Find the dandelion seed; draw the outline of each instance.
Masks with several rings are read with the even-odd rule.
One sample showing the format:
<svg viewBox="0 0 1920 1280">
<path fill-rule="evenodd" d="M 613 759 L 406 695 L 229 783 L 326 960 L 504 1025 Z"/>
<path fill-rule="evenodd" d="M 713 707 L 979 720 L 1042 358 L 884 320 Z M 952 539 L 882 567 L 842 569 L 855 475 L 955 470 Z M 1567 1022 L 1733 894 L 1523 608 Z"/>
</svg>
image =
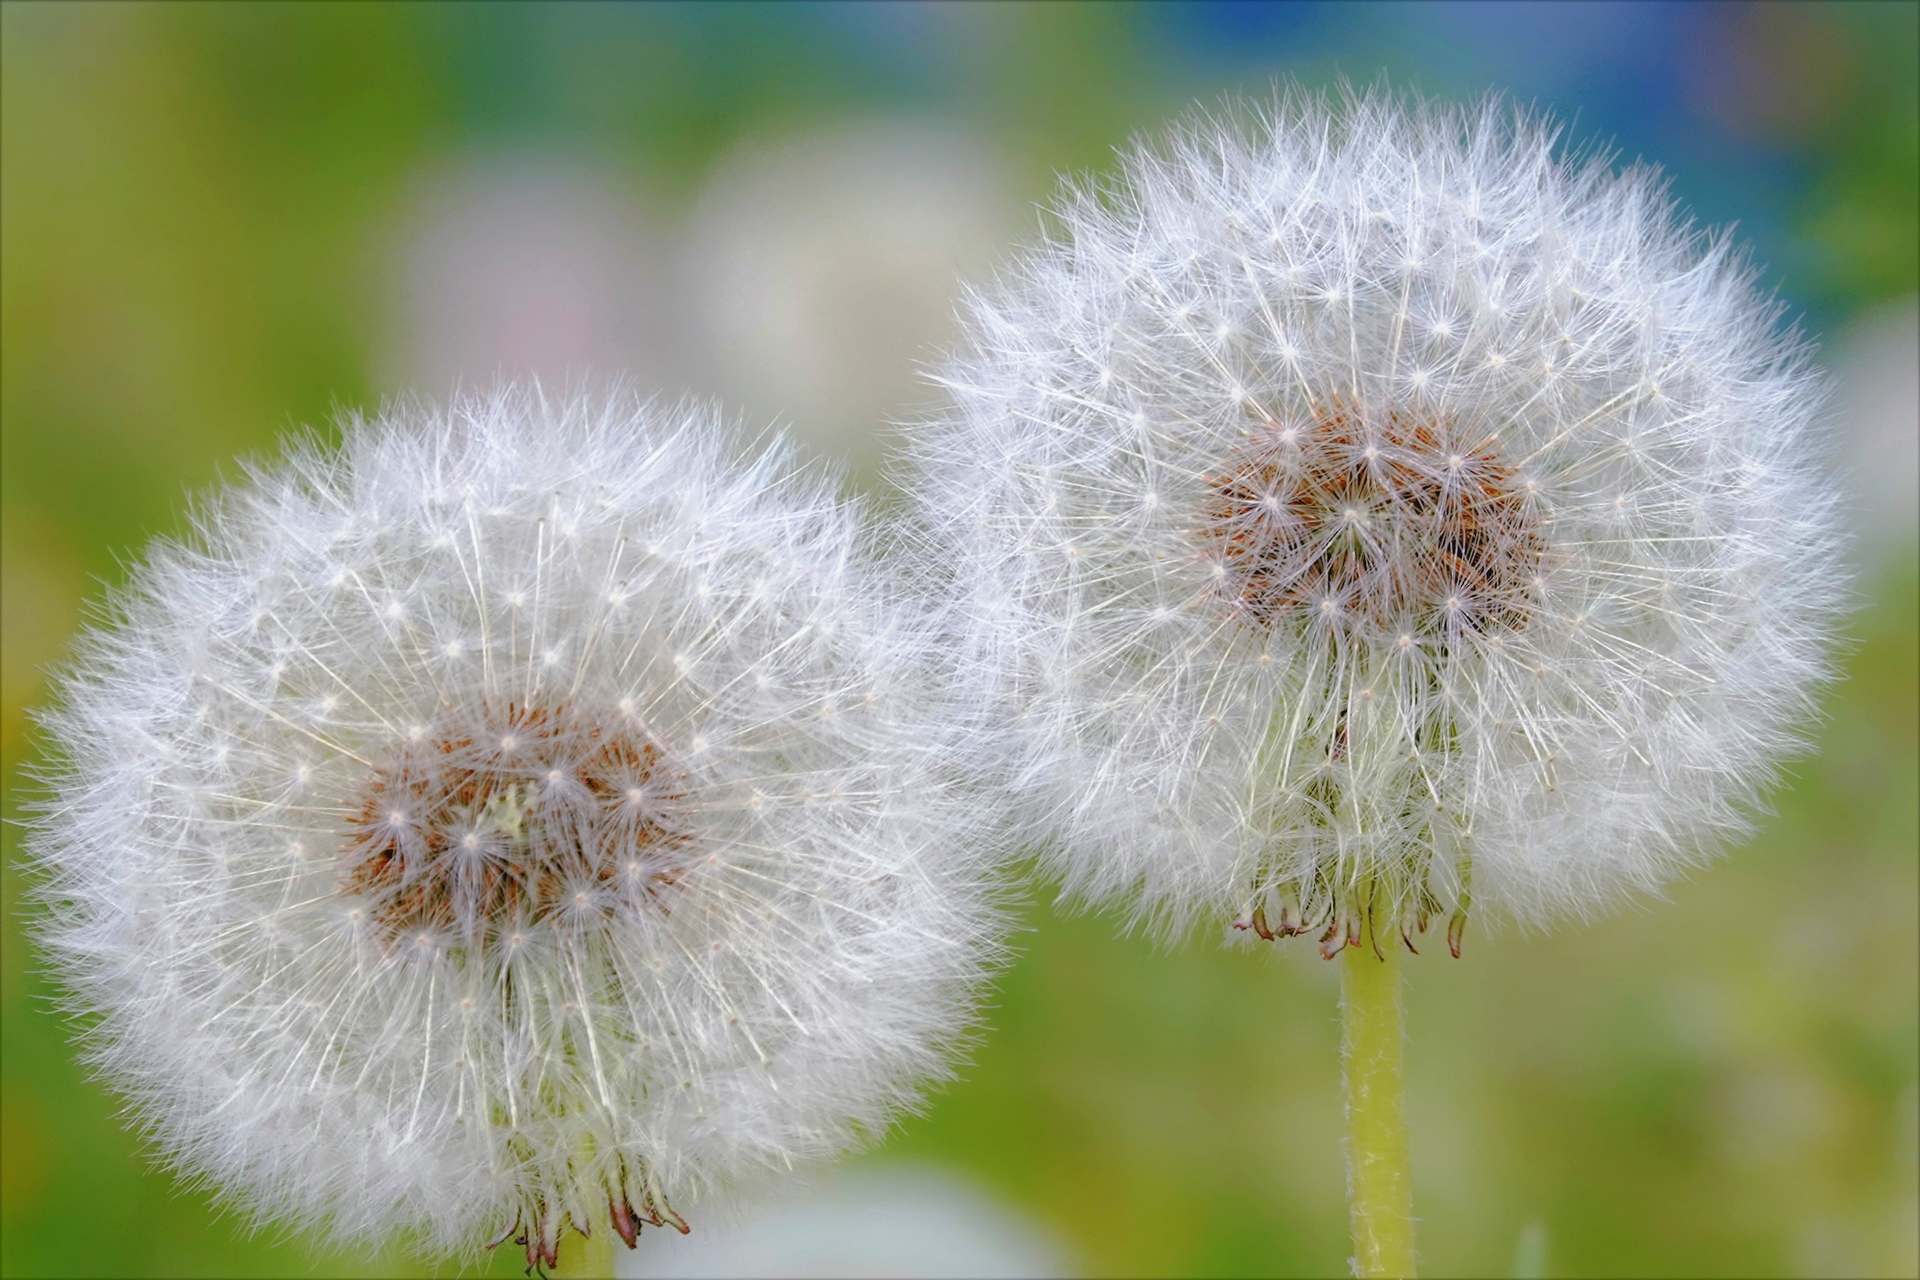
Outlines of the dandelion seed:
<svg viewBox="0 0 1920 1280">
<path fill-rule="evenodd" d="M 1047 863 L 1074 896 L 1119 904 L 1168 935 L 1201 918 L 1264 940 L 1306 934 L 1340 957 L 1355 1275 L 1408 1277 L 1415 1265 L 1402 1093 L 1399 952 L 1439 917 L 1457 957 L 1472 902 L 1532 921 L 1591 912 L 1662 882 L 1738 832 L 1810 709 L 1841 588 L 1830 485 L 1811 454 L 1819 381 L 1728 243 L 1687 232 L 1649 172 L 1556 158 L 1551 126 L 1492 101 L 1475 113 L 1349 95 L 1336 102 L 1292 96 L 1246 125 L 1204 119 L 1125 156 L 1117 184 L 1063 199 L 1058 238 L 1031 251 L 1000 292 L 980 299 L 969 346 L 945 373 L 951 416 L 916 433 L 916 490 L 977 634 L 959 648 L 1026 735 L 1018 764 Z M 1185 330 L 1196 312 L 1235 332 L 1235 342 L 1194 343 Z M 1204 629 L 1158 626 L 1168 608 L 1205 617 Z M 1075 562 L 1035 554 L 1071 533 Z M 1246 244 L 1246 226 L 1275 227 L 1264 250 Z M 1114 371 L 1102 386 L 1084 378 L 1087 360 Z M 1128 497 L 1146 485 L 1163 499 L 1147 510 Z"/>
<path fill-rule="evenodd" d="M 1341 965 L 1354 1275 L 1409 1276 L 1416 1265 L 1402 1095 L 1401 955 L 1437 916 L 1457 957 L 1473 901 L 1531 921 L 1588 913 L 1659 883 L 1738 832 L 1812 704 L 1839 591 L 1832 490 L 1813 463 L 1810 426 L 1821 394 L 1806 357 L 1725 241 L 1699 239 L 1677 222 L 1652 174 L 1556 159 L 1549 125 L 1490 103 L 1475 114 L 1350 95 L 1338 104 L 1290 97 L 1248 128 L 1205 120 L 1126 156 L 1118 184 L 1062 202 L 1060 238 L 1030 252 L 1000 294 L 981 298 L 970 345 L 945 375 L 955 409 L 915 439 L 930 546 L 942 548 L 976 635 L 958 649 L 1026 734 L 1015 776 L 1038 802 L 1032 822 L 1068 894 L 1118 904 L 1168 934 L 1203 918 L 1265 940 L 1306 934 Z M 1236 342 L 1194 345 L 1183 331 L 1194 312 L 1214 317 Z M 1268 249 L 1248 249 L 1241 226 L 1276 226 Z M 1155 626 L 1168 610 L 1191 610 L 1205 628 Z M 1072 532 L 1075 563 L 1036 554 Z M 1086 382 L 1089 358 L 1115 371 L 1108 385 Z M 1144 511 L 1128 496 L 1150 485 L 1163 501 Z"/>
<path fill-rule="evenodd" d="M 1477 112 L 1405 107 L 1379 95 L 1335 104 L 1293 97 L 1250 125 L 1204 120 L 1127 155 L 1117 187 L 1064 198 L 1058 238 L 1031 251 L 1008 289 L 981 301 L 972 344 L 947 371 L 953 416 L 918 432 L 916 487 L 976 606 L 1029 738 L 1028 778 L 1049 778 L 1050 863 L 1072 894 L 1120 903 L 1169 932 L 1201 916 L 1244 919 L 1251 901 L 1323 926 L 1368 913 L 1413 933 L 1472 902 L 1532 921 L 1587 913 L 1665 880 L 1738 832 L 1810 707 L 1841 586 L 1829 484 L 1811 456 L 1819 381 L 1731 246 L 1685 230 L 1650 172 L 1557 160 L 1552 126 L 1492 102 Z M 1202 312 L 1239 336 L 1202 347 L 1167 336 Z M 1153 625 L 1169 609 L 1199 609 L 1211 622 L 1198 636 Z M 1338 282 L 1295 281 L 1291 265 L 1340 262 Z M 1034 554 L 1071 533 L 1072 564 Z M 1276 228 L 1257 248 L 1236 226 Z M 1098 386 L 1083 374 L 1090 359 L 1114 376 Z"/>
<path fill-rule="evenodd" d="M 774 450 L 750 462 L 731 453 L 714 414 L 512 390 L 442 408 L 404 406 L 348 427 L 341 452 L 304 446 L 203 510 L 194 546 L 157 545 L 107 626 L 90 634 L 46 724 L 62 756 L 31 840 L 49 913 L 41 928 L 79 1011 L 97 1016 L 89 1051 L 177 1167 L 216 1186 L 255 1215 L 366 1241 L 405 1231 L 430 1252 L 471 1254 L 489 1238 L 519 1240 L 531 1265 L 553 1265 L 566 1227 L 633 1237 L 642 1225 L 687 1227 L 679 1212 L 730 1178 L 830 1156 L 881 1128 L 943 1064 L 966 1022 L 971 988 L 996 945 L 971 812 L 947 759 L 959 749 L 930 675 L 928 627 L 880 582 L 850 509 Z M 761 803 L 769 786 L 848 796 L 835 808 Z M 844 622 L 829 633 L 802 625 L 826 599 Z"/>
</svg>

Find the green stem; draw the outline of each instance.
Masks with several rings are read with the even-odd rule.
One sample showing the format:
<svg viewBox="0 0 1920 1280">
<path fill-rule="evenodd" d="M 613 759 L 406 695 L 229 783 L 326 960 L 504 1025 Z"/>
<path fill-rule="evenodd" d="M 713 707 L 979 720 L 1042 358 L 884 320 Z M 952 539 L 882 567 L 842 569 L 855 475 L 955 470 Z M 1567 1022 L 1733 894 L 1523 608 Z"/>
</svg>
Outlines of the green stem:
<svg viewBox="0 0 1920 1280">
<path fill-rule="evenodd" d="M 1376 954 L 1372 937 L 1346 949 L 1342 972 L 1343 1057 L 1346 1073 L 1347 1148 L 1354 1275 L 1361 1277 L 1413 1277 L 1415 1273 L 1414 1231 L 1403 1092 L 1403 1007 L 1399 939 L 1390 932 Z"/>
<path fill-rule="evenodd" d="M 614 1234 L 610 1224 L 602 1222 L 591 1237 L 583 1238 L 568 1228 L 558 1250 L 558 1263 L 546 1273 L 557 1280 L 562 1277 L 577 1277 L 583 1280 L 610 1280 L 614 1275 Z"/>
</svg>

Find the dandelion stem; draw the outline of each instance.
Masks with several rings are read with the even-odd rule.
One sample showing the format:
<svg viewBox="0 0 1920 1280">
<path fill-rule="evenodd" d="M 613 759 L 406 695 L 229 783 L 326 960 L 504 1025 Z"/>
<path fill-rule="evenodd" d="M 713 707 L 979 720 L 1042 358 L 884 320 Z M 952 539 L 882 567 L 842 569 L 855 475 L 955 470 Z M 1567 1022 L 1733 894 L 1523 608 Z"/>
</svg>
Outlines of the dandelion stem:
<svg viewBox="0 0 1920 1280">
<path fill-rule="evenodd" d="M 1345 950 L 1342 973 L 1342 1012 L 1350 1207 L 1354 1273 L 1358 1277 L 1411 1277 L 1415 1275 L 1414 1231 L 1403 1094 L 1403 1004 L 1399 939 L 1390 933 L 1376 951 L 1373 938 Z"/>
<path fill-rule="evenodd" d="M 578 1278 L 582 1280 L 611 1280 L 614 1275 L 614 1234 L 609 1225 L 603 1223 L 591 1237 L 583 1238 L 571 1232 L 558 1251 L 556 1265 L 547 1269 L 547 1274 L 555 1280 Z"/>
</svg>

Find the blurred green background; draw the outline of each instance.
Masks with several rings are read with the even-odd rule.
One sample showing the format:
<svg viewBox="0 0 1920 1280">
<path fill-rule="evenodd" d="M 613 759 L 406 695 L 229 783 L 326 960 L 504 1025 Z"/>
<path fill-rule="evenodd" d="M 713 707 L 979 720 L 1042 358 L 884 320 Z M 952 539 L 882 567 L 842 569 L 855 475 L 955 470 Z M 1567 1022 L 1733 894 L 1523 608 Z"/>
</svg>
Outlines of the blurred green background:
<svg viewBox="0 0 1920 1280">
<path fill-rule="evenodd" d="M 1859 610 L 1830 714 L 1757 839 L 1655 903 L 1549 937 L 1476 933 L 1459 963 L 1427 955 L 1411 966 L 1411 1112 L 1423 1262 L 1431 1275 L 1915 1275 L 1919 930 L 1913 392 L 1920 5 L 1860 5 L 589 5 L 7 5 L 0 14 L 0 550 L 4 556 L 0 729 L 10 819 L 30 796 L 31 708 L 83 617 L 151 536 L 183 530 L 185 499 L 294 424 L 315 424 L 395 390 L 531 370 L 553 379 L 626 370 L 642 385 L 719 394 L 874 478 L 885 424 L 928 396 L 912 372 L 946 341 L 957 275 L 981 273 L 1031 229 L 1056 170 L 1101 170 L 1128 135 L 1231 89 L 1347 76 L 1464 97 L 1498 87 L 1562 113 L 1578 135 L 1663 164 L 1703 222 L 1734 222 L 1836 368 L 1839 461 L 1854 474 Z M 1344 1274 L 1347 1253 L 1337 1099 L 1336 973 L 1305 949 L 1225 952 L 1203 939 L 1171 953 L 1116 936 L 1109 920 L 1057 916 L 1039 895 L 965 1076 L 862 1162 L 930 1164 L 967 1180 L 1055 1241 L 1068 1266 L 1090 1274 Z M 16 826 L 8 823 L 0 981 L 0 1272 L 9 1275 L 428 1274 L 405 1256 L 347 1257 L 258 1233 L 148 1162 L 106 1093 L 76 1068 L 23 926 Z"/>
</svg>

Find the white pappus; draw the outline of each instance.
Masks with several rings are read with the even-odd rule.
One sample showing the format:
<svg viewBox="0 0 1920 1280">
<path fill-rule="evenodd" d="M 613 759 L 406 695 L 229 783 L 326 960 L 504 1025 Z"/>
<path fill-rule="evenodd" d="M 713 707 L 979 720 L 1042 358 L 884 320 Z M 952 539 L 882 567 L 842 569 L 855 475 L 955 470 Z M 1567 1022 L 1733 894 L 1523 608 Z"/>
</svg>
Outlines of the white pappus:
<svg viewBox="0 0 1920 1280">
<path fill-rule="evenodd" d="M 366 1241 L 401 1232 L 432 1253 L 468 1253 L 517 1235 L 531 1264 L 554 1263 L 562 1232 L 677 1226 L 689 1204 L 725 1181 L 833 1155 L 884 1128 L 964 1040 L 975 984 L 998 957 L 1000 927 L 976 816 L 988 809 L 951 767 L 964 721 L 946 714 L 925 612 L 885 582 L 856 507 L 833 498 L 831 476 L 802 474 L 783 445 L 746 458 L 715 411 L 509 387 L 442 406 L 403 404 L 346 425 L 343 448 L 304 444 L 203 507 L 192 540 L 158 544 L 82 647 L 44 721 L 57 752 L 31 842 L 46 906 L 39 932 L 89 1029 L 90 1054 L 173 1164 L 262 1219 Z"/>
<path fill-rule="evenodd" d="M 1818 460 L 1819 377 L 1738 251 L 1681 219 L 1654 171 L 1563 152 L 1552 123 L 1495 99 L 1461 109 L 1351 91 L 1329 98 L 1291 92 L 1127 149 L 1112 182 L 1069 188 L 1056 206 L 1057 231 L 970 301 L 966 342 L 941 375 L 952 407 L 914 430 L 910 484 L 972 621 L 970 660 L 1026 737 L 1018 776 L 1068 894 L 1123 905 L 1164 933 L 1206 918 L 1271 936 L 1312 931 L 1329 956 L 1379 925 L 1406 938 L 1444 918 L 1456 953 L 1470 897 L 1529 923 L 1594 912 L 1634 891 L 1650 891 L 1740 831 L 1812 706 L 1843 589 L 1830 483 Z"/>
</svg>

